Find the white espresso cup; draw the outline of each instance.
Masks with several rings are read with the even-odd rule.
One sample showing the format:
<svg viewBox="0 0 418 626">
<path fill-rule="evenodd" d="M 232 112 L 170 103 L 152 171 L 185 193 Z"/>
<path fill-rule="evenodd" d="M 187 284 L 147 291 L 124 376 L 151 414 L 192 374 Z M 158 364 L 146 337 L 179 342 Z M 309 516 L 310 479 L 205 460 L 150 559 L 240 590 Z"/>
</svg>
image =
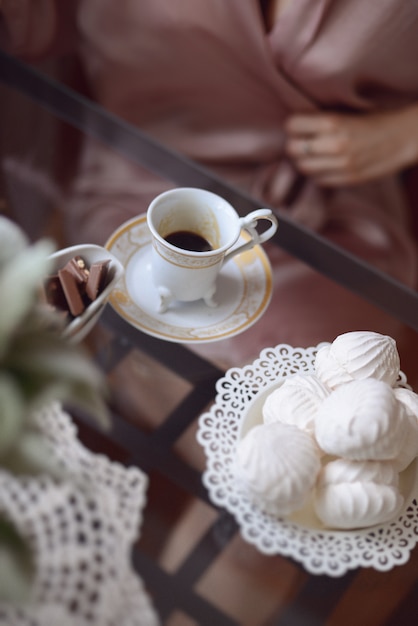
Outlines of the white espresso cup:
<svg viewBox="0 0 418 626">
<path fill-rule="evenodd" d="M 216 306 L 215 296 L 217 277 L 224 263 L 236 255 L 268 240 L 274 235 L 278 226 L 277 219 L 270 209 L 258 209 L 241 218 L 232 206 L 223 198 L 209 191 L 197 188 L 177 188 L 160 194 L 150 204 L 147 213 L 147 223 L 152 236 L 152 279 L 159 295 L 158 311 L 162 313 L 166 311 L 172 301 L 188 302 L 203 299 L 208 306 Z M 257 231 L 257 225 L 260 220 L 266 220 L 271 224 L 261 235 Z M 236 245 L 242 231 L 246 231 L 248 240 L 241 244 Z"/>
</svg>

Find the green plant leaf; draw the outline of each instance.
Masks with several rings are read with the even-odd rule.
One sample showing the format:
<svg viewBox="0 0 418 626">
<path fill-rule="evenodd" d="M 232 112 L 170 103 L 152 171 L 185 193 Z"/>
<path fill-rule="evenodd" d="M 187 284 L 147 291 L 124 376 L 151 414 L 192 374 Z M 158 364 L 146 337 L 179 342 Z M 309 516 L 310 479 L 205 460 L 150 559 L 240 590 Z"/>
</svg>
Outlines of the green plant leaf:
<svg viewBox="0 0 418 626">
<path fill-rule="evenodd" d="M 4 216 L 0 216 L 0 267 L 11 261 L 14 257 L 29 245 L 29 240 L 19 226 L 18 226 L 12 221 Z"/>
<path fill-rule="evenodd" d="M 76 383 L 73 388 L 73 396 L 66 399 L 66 403 L 71 406 L 76 407 L 88 413 L 92 417 L 96 418 L 102 427 L 108 429 L 111 424 L 109 408 L 108 407 L 102 396 L 92 391 L 91 387 L 82 384 L 78 385 Z"/>
<path fill-rule="evenodd" d="M 27 429 L 22 434 L 15 447 L 6 455 L 2 459 L 2 464 L 3 468 L 17 476 L 29 476 L 47 474 L 58 480 L 62 480 L 66 475 L 65 470 L 51 453 L 51 449 L 42 434 L 33 429 Z"/>
<path fill-rule="evenodd" d="M 77 405 L 86 410 L 105 427 L 109 424 L 109 413 L 105 403 L 106 389 L 103 375 L 90 359 L 88 354 L 78 345 L 69 343 L 58 334 L 44 329 L 36 333 L 23 333 L 15 338 L 8 362 L 9 370 L 18 378 L 23 392 L 30 407 L 39 407 L 40 400 L 47 402 L 54 400 Z"/>
<path fill-rule="evenodd" d="M 14 603 L 22 603 L 28 600 L 34 575 L 34 564 L 30 548 L 18 532 L 10 521 L 0 516 L 0 601 Z"/>
<path fill-rule="evenodd" d="M 0 374 L 0 458 L 16 443 L 23 427 L 25 407 L 24 399 L 20 389 L 13 378 L 6 374 Z"/>
<path fill-rule="evenodd" d="M 0 356 L 4 352 L 12 334 L 19 326 L 34 304 L 37 290 L 50 269 L 52 261 L 48 258 L 54 248 L 50 241 L 42 240 L 24 250 L 13 258 L 12 262 L 2 265 L 0 272 L 0 291 L 2 302 L 7 302 L 7 306 L 0 307 Z"/>
</svg>

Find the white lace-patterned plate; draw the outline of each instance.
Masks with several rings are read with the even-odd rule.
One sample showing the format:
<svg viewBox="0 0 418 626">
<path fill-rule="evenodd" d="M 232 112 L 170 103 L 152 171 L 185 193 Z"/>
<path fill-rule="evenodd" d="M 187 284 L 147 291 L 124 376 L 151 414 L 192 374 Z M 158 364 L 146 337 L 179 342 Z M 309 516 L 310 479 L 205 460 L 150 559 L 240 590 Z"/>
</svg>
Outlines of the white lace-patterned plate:
<svg viewBox="0 0 418 626">
<path fill-rule="evenodd" d="M 287 518 L 277 518 L 262 512 L 236 484 L 232 468 L 237 442 L 249 428 L 260 422 L 260 411 L 263 400 L 271 390 L 281 384 L 285 378 L 296 374 L 313 373 L 316 352 L 320 346 L 303 349 L 282 344 L 262 351 L 259 358 L 250 365 L 240 368 L 231 368 L 217 383 L 217 394 L 215 402 L 210 411 L 200 416 L 197 438 L 205 451 L 208 463 L 202 479 L 212 501 L 232 513 L 239 525 L 244 539 L 253 544 L 263 553 L 272 555 L 277 554 L 291 557 L 302 564 L 309 573 L 338 577 L 357 567 L 372 567 L 383 572 L 406 562 L 418 540 L 418 481 L 417 458 L 401 475 L 401 490 L 405 499 L 405 504 L 400 515 L 393 521 L 368 528 L 346 531 L 333 530 L 323 527 L 313 512 L 312 506 L 307 506 L 301 511 Z M 401 373 L 398 385 L 408 387 L 405 375 Z"/>
<path fill-rule="evenodd" d="M 242 332 L 255 323 L 264 312 L 270 302 L 272 291 L 271 267 L 267 256 L 260 246 L 256 246 L 251 250 L 241 254 L 226 263 L 219 274 L 216 298 L 219 304 L 216 308 L 208 307 L 202 300 L 189 303 L 173 303 L 165 313 L 158 313 L 158 295 L 152 282 L 151 271 L 151 237 L 146 221 L 146 215 L 141 215 L 121 225 L 109 239 L 105 247 L 119 259 L 125 269 L 125 274 L 118 286 L 112 293 L 109 301 L 116 312 L 132 325 L 147 334 L 169 341 L 181 343 L 206 343 L 231 337 Z"/>
</svg>

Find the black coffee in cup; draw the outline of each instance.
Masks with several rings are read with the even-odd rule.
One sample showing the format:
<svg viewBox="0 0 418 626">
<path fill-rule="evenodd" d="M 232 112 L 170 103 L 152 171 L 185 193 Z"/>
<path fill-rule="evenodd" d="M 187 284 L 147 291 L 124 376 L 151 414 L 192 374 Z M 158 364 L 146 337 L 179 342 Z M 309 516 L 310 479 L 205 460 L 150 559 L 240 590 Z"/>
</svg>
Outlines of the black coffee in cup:
<svg viewBox="0 0 418 626">
<path fill-rule="evenodd" d="M 213 247 L 203 236 L 191 231 L 182 230 L 171 233 L 165 237 L 165 240 L 172 245 L 182 249 L 197 252 L 205 252 L 213 250 Z"/>
</svg>

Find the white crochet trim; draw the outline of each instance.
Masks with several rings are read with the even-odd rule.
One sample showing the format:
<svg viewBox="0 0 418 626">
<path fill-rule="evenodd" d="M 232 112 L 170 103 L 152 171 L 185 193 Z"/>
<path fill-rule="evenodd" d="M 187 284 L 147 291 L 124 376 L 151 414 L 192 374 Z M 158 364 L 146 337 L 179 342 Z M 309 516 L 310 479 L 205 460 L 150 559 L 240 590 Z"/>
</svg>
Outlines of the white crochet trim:
<svg viewBox="0 0 418 626">
<path fill-rule="evenodd" d="M 127 468 L 101 455 L 94 454 L 84 447 L 77 438 L 75 425 L 59 404 L 53 404 L 38 412 L 34 418 L 47 439 L 51 453 L 68 473 L 68 478 L 61 483 L 47 476 L 19 478 L 0 470 L 0 511 L 5 513 L 31 545 L 34 551 L 36 571 L 31 602 L 18 608 L 0 603 L 0 623 L 9 626 L 118 626 L 157 626 L 158 620 L 140 579 L 131 566 L 130 551 L 138 536 L 148 480 L 146 475 L 136 468 Z"/>
</svg>

